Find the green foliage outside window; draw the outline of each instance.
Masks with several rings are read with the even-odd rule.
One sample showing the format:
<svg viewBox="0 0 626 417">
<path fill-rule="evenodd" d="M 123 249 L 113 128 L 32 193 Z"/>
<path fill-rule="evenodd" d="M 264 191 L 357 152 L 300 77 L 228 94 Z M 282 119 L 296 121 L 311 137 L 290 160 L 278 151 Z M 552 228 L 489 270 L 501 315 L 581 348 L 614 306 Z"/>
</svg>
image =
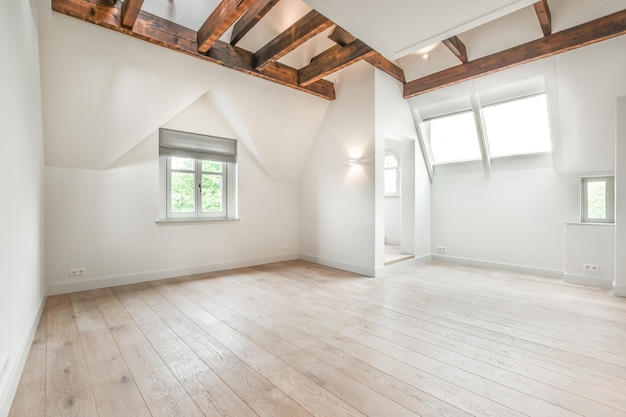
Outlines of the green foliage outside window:
<svg viewBox="0 0 626 417">
<path fill-rule="evenodd" d="M 594 219 L 604 219 L 607 217 L 606 208 L 606 182 L 602 181 L 589 181 L 587 184 L 587 203 L 588 217 Z"/>
<path fill-rule="evenodd" d="M 192 213 L 196 211 L 196 192 L 194 184 L 196 164 L 197 161 L 192 159 L 172 157 L 171 162 L 172 169 L 171 178 L 171 211 L 177 213 Z M 219 212 L 223 210 L 222 192 L 223 182 L 223 165 L 221 162 L 209 161 L 201 161 L 202 172 L 201 181 L 201 206 L 203 212 Z"/>
</svg>

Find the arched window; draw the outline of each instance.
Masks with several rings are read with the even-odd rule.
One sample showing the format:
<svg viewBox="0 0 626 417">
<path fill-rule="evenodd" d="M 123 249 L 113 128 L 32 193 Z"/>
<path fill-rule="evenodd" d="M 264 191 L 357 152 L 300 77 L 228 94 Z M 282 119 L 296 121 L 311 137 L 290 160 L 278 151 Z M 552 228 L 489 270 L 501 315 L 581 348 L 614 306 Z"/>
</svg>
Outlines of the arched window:
<svg viewBox="0 0 626 417">
<path fill-rule="evenodd" d="M 385 156 L 384 164 L 385 172 L 385 196 L 400 196 L 400 166 L 399 157 L 394 152 L 390 151 L 386 151 Z"/>
</svg>

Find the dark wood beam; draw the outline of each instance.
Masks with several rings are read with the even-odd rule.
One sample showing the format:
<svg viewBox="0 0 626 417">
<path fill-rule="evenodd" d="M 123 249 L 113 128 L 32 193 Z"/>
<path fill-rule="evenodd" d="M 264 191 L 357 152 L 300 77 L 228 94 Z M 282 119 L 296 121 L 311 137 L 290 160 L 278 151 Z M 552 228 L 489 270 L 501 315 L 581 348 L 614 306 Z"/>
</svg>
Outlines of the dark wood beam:
<svg viewBox="0 0 626 417">
<path fill-rule="evenodd" d="M 379 53 L 375 53 L 364 58 L 364 60 L 379 69 L 395 78 L 402 83 L 406 82 L 403 70 L 392 62 Z M 335 26 L 334 30 L 329 34 L 328 38 L 332 40 L 339 45 L 344 46 L 356 40 L 357 38 L 339 26 Z"/>
<path fill-rule="evenodd" d="M 463 63 L 468 63 L 468 57 L 465 45 L 456 35 L 441 42 Z"/>
<path fill-rule="evenodd" d="M 114 2 L 110 0 L 52 0 L 52 10 L 91 23 L 153 43 L 188 55 L 200 59 L 214 63 L 251 75 L 330 100 L 335 99 L 334 84 L 323 79 L 303 87 L 299 83 L 299 70 L 281 64 L 275 63 L 267 67 L 263 74 L 254 69 L 254 54 L 250 52 L 221 41 L 216 41 L 208 54 L 202 54 L 198 52 L 196 31 L 190 29 L 153 15 L 144 11 L 140 11 L 132 31 L 121 24 L 122 8 L 121 2 Z"/>
<path fill-rule="evenodd" d="M 122 24 L 127 27 L 132 29 L 134 25 L 143 4 L 144 0 L 124 0 L 122 8 Z"/>
<path fill-rule="evenodd" d="M 335 28 L 331 32 L 328 37 L 330 39 L 339 45 L 344 46 L 352 42 L 357 39 L 357 38 L 339 26 L 335 26 Z"/>
<path fill-rule="evenodd" d="M 334 25 L 333 22 L 329 20 L 314 10 L 311 11 L 256 52 L 256 69 L 262 71 L 271 63 L 276 61 L 285 55 L 320 33 Z"/>
<path fill-rule="evenodd" d="M 251 8 L 247 10 L 241 18 L 235 23 L 231 36 L 230 44 L 235 45 L 278 3 L 279 0 L 263 0 L 257 2 Z"/>
<path fill-rule="evenodd" d="M 404 97 L 408 98 L 441 88 L 459 83 L 529 62 L 549 57 L 615 37 L 626 34 L 626 10 L 612 14 L 542 38 L 537 40 L 454 67 L 406 83 L 404 87 Z"/>
<path fill-rule="evenodd" d="M 215 10 L 211 14 L 198 31 L 197 38 L 199 53 L 206 53 L 221 36 L 256 2 L 261 0 L 222 0 Z"/>
<path fill-rule="evenodd" d="M 305 86 L 322 79 L 322 78 L 376 53 L 375 51 L 358 39 L 345 46 L 336 45 L 318 55 L 316 59 L 299 71 L 299 81 L 301 86 Z"/>
<path fill-rule="evenodd" d="M 365 61 L 377 68 L 388 74 L 402 83 L 406 82 L 404 71 L 399 67 L 389 60 L 381 55 L 380 53 L 376 52 L 375 54 L 369 55 L 364 58 Z"/>
<path fill-rule="evenodd" d="M 551 12 L 548 5 L 547 0 L 542 0 L 537 2 L 533 5 L 541 27 L 544 36 L 549 36 L 552 32 Z"/>
</svg>

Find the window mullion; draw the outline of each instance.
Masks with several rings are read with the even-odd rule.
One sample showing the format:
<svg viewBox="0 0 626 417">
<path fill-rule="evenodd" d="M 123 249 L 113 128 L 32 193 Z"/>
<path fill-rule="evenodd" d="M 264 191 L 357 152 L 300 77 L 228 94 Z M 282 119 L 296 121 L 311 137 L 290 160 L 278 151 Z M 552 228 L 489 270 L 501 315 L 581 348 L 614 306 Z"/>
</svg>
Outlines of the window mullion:
<svg viewBox="0 0 626 417">
<path fill-rule="evenodd" d="M 195 182 L 194 186 L 196 191 L 195 195 L 196 209 L 196 214 L 198 217 L 202 216 L 202 160 L 196 160 L 195 163 L 195 173 L 194 171 Z"/>
<path fill-rule="evenodd" d="M 491 176 L 491 160 L 487 138 L 483 115 L 478 94 L 474 93 L 471 96 L 472 111 L 474 116 L 477 134 L 484 172 L 486 177 Z"/>
</svg>

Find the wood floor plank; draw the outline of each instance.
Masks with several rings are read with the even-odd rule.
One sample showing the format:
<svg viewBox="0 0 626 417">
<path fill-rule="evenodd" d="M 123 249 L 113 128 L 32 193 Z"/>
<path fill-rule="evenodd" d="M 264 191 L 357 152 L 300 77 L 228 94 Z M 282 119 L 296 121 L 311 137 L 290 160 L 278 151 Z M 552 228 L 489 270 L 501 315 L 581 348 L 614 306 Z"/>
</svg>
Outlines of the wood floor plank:
<svg viewBox="0 0 626 417">
<path fill-rule="evenodd" d="M 309 417 L 374 417 L 391 415 L 401 417 L 626 417 L 626 301 L 601 290 L 567 284 L 553 279 L 432 262 L 399 270 L 380 278 L 369 278 L 301 261 L 292 261 L 52 297 L 48 299 L 9 417 L 78 416 L 84 417 L 135 416 Z"/>
<path fill-rule="evenodd" d="M 200 417 L 205 416 L 190 397 L 153 347 L 145 337 L 119 300 L 113 294 L 111 290 L 97 292 L 95 298 L 106 322 L 110 326 L 113 337 L 153 417 L 168 417 L 174 415 L 193 417 Z"/>
<path fill-rule="evenodd" d="M 209 327 L 214 337 L 250 365 L 257 369 L 262 375 L 278 388 L 287 394 L 313 416 L 325 416 L 330 415 L 347 417 L 352 416 L 364 417 L 362 413 L 339 398 L 278 358 L 272 360 L 273 355 L 261 349 L 251 341 L 228 326 L 214 319 Z M 201 316 L 207 317 L 208 313 L 204 311 Z"/>
<path fill-rule="evenodd" d="M 155 348 L 168 366 L 204 414 L 208 416 L 239 417 L 257 417 L 256 413 L 219 378 L 208 365 L 204 363 L 192 349 L 170 329 L 146 303 L 143 299 L 128 287 L 117 287 L 112 289 L 114 293 L 126 308 L 146 337 Z"/>
<path fill-rule="evenodd" d="M 360 343 L 317 325 L 316 320 L 303 319 L 304 315 L 289 313 L 275 308 L 275 303 L 269 303 L 261 306 L 263 312 L 271 312 L 278 317 L 289 318 L 291 323 L 319 339 L 357 358 L 362 360 L 383 371 L 392 374 L 399 379 L 451 404 L 456 407 L 476 416 L 501 416 L 522 417 L 522 414 L 478 394 L 442 379 L 437 376 L 413 367 L 392 355 L 388 355 L 371 348 L 365 343 Z M 185 294 L 189 297 L 198 300 L 199 292 L 204 289 L 199 286 Z M 234 293 L 245 294 L 245 300 L 251 302 L 255 297 L 234 289 Z M 213 284 L 211 293 L 212 299 L 218 295 L 217 286 Z M 238 306 L 245 303 L 242 301 L 230 301 L 231 305 Z M 261 299 L 268 299 L 262 295 Z M 228 301 L 224 301 L 225 305 L 228 305 Z"/>
<path fill-rule="evenodd" d="M 47 311 L 45 308 L 36 330 L 35 336 L 30 348 L 23 374 L 17 389 L 11 409 L 9 413 L 9 417 L 42 417 L 46 415 L 46 380 L 47 358 L 46 327 L 47 319 Z"/>
<path fill-rule="evenodd" d="M 69 295 L 61 295 L 48 298 L 47 303 L 47 348 L 46 413 L 47 417 L 67 416 L 88 417 L 98 417 L 98 415 L 85 356 L 83 351 L 75 318 Z"/>
<path fill-rule="evenodd" d="M 178 297 L 178 293 L 171 290 L 169 286 L 163 285 L 163 290 L 168 296 L 169 305 L 162 302 L 155 304 L 153 300 L 151 304 L 166 322 L 186 344 L 192 348 L 197 355 L 261 417 L 287 416 L 300 417 L 312 417 L 303 408 L 277 388 L 255 370 L 211 336 L 213 329 L 214 318 L 204 316 L 201 309 L 184 297 Z M 190 318 L 195 317 L 195 321 Z"/>
<path fill-rule="evenodd" d="M 95 300 L 90 292 L 81 292 L 70 295 L 75 313 L 81 341 L 86 355 L 88 358 L 87 367 L 92 379 L 98 382 L 93 387 L 94 395 L 100 417 L 117 417 L 123 415 L 130 415 L 138 417 L 150 417 L 151 415 L 127 366 L 115 342 Z"/>
</svg>

